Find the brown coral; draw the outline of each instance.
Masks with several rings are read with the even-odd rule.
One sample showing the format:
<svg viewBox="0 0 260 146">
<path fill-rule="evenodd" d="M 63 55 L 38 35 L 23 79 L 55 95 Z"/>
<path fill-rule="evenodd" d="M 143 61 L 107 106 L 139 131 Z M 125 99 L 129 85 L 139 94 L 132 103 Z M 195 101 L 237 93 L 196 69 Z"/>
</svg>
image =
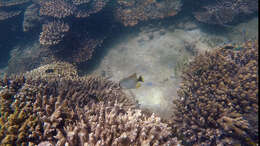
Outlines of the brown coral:
<svg viewBox="0 0 260 146">
<path fill-rule="evenodd" d="M 257 116 L 258 112 L 258 66 L 257 62 L 258 58 L 258 42 L 247 42 L 243 45 L 239 46 L 226 46 L 218 49 L 210 53 L 198 56 L 189 66 L 184 73 L 182 86 L 179 92 L 179 99 L 175 101 L 177 108 L 174 118 L 177 125 L 177 129 L 184 138 L 188 144 L 211 144 L 215 145 L 220 144 L 229 144 L 242 143 L 247 145 L 253 142 L 258 142 L 258 125 L 257 127 L 258 120 Z"/>
<path fill-rule="evenodd" d="M 93 103 L 91 106 L 87 106 L 82 110 L 78 111 L 81 119 L 77 123 L 67 126 L 65 130 L 67 134 L 62 134 L 62 132 L 58 132 L 57 136 L 58 140 L 57 145 L 62 145 L 66 144 L 73 145 L 138 145 L 176 145 L 179 143 L 176 138 L 172 136 L 171 128 L 167 124 L 163 123 L 160 118 L 153 115 L 149 117 L 143 114 L 140 110 L 132 109 L 124 110 L 121 105 L 117 103 L 113 104 L 101 102 L 97 104 Z"/>
<path fill-rule="evenodd" d="M 75 70 L 71 65 L 64 63 L 59 63 L 52 65 L 47 65 L 28 73 L 24 76 L 0 79 L 0 87 L 4 89 L 0 91 L 1 114 L 0 117 L 1 121 L 0 138 L 2 144 L 20 145 L 33 144 L 62 145 L 66 144 L 73 145 L 81 145 L 86 144 L 93 145 L 97 144 L 108 145 L 149 145 L 153 144 L 166 145 L 174 145 L 179 143 L 173 135 L 171 127 L 167 124 L 162 122 L 160 118 L 154 115 L 150 116 L 141 112 L 136 106 L 136 102 L 132 99 L 128 99 L 122 92 L 117 84 L 97 77 L 78 77 L 69 73 L 75 74 Z M 55 68 L 63 65 L 67 66 L 64 73 L 59 76 L 59 71 L 62 71 L 62 67 L 52 72 L 51 69 L 55 70 Z M 49 77 L 48 74 L 54 74 Z"/>
<path fill-rule="evenodd" d="M 167 17 L 176 15 L 180 9 L 181 5 L 181 1 L 177 0 L 163 0 L 158 2 L 154 0 L 136 0 L 132 1 L 124 0 L 117 0 L 119 6 L 116 9 L 115 15 L 118 20 L 126 26 L 133 26 L 142 21 L 145 21 L 153 19 L 161 19 Z"/>
<path fill-rule="evenodd" d="M 38 118 L 32 113 L 32 109 L 30 103 L 26 102 L 32 100 L 33 96 L 27 96 L 20 94 L 19 96 L 19 92 L 18 89 L 19 89 L 23 86 L 25 82 L 25 79 L 22 75 L 21 77 L 17 77 L 15 78 L 11 81 L 6 78 L 1 81 L 1 85 L 0 87 L 5 89 L 0 91 L 1 116 L 0 117 L 0 138 L 1 144 L 6 145 L 25 145 L 25 144 L 33 139 L 37 138 L 41 136 L 40 132 L 41 128 L 41 124 Z"/>
<path fill-rule="evenodd" d="M 78 47 L 78 49 L 77 49 L 73 52 L 72 56 L 68 58 L 71 61 L 77 63 L 81 63 L 86 62 L 92 58 L 92 55 L 96 48 L 100 46 L 103 42 L 103 40 L 101 39 L 97 39 L 91 38 L 87 36 L 84 41 L 80 42 L 80 43 Z"/>
<path fill-rule="evenodd" d="M 58 18 L 65 18 L 65 17 L 73 15 L 74 12 L 76 8 L 74 6 L 63 0 L 48 0 L 50 1 L 42 2 L 41 7 L 39 13 L 41 15 L 50 16 Z"/>
<path fill-rule="evenodd" d="M 106 5 L 109 1 L 110 0 L 95 0 L 89 1 L 83 0 L 79 0 L 77 1 L 73 1 L 74 4 L 78 6 L 78 10 L 75 16 L 75 17 L 80 18 L 85 18 L 102 10 Z"/>
<path fill-rule="evenodd" d="M 42 31 L 39 38 L 40 44 L 45 45 L 54 45 L 59 43 L 65 35 L 65 33 L 69 31 L 69 25 L 65 23 L 62 21 L 54 21 L 46 24 L 43 24 L 42 29 Z"/>
</svg>

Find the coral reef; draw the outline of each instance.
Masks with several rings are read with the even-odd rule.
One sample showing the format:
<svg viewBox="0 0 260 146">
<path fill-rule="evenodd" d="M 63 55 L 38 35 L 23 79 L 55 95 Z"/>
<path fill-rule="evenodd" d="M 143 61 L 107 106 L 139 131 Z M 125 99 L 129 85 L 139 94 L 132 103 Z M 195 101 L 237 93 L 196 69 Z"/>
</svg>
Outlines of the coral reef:
<svg viewBox="0 0 260 146">
<path fill-rule="evenodd" d="M 63 0 L 52 0 L 48 1 L 42 2 L 41 7 L 39 13 L 41 15 L 54 17 L 59 18 L 64 18 L 68 16 L 70 16 L 74 13 L 75 9 L 75 7 L 67 2 Z"/>
<path fill-rule="evenodd" d="M 20 14 L 22 12 L 20 11 L 13 11 L 9 12 L 5 11 L 0 11 L 0 20 L 5 20 L 11 18 Z"/>
<path fill-rule="evenodd" d="M 95 33 L 89 33 L 87 29 L 86 31 L 82 29 L 81 32 L 76 32 L 70 33 L 66 36 L 62 42 L 54 46 L 51 46 L 47 47 L 53 54 L 57 60 L 65 61 L 78 65 L 82 63 L 85 63 L 92 58 L 92 54 L 93 54 L 95 50 L 101 47 L 104 39 L 106 39 L 102 36 L 95 36 Z"/>
<path fill-rule="evenodd" d="M 38 78 L 42 78 L 48 80 L 54 78 L 70 78 L 70 79 L 78 77 L 78 73 L 76 67 L 68 63 L 64 62 L 53 62 L 53 63 L 45 65 L 43 65 L 33 70 L 26 72 L 25 75 L 26 76 Z"/>
<path fill-rule="evenodd" d="M 64 62 L 56 62 L 56 63 L 43 66 L 19 76 L 5 77 L 0 80 L 0 102 L 1 106 L 0 125 L 0 138 L 1 144 L 8 145 L 33 145 L 37 144 L 42 145 L 121 145 L 129 144 L 134 145 L 177 145 L 179 142 L 172 132 L 172 128 L 168 124 L 163 122 L 160 118 L 154 115 L 150 115 L 143 113 L 138 109 L 136 101 L 127 97 L 121 90 L 118 84 L 112 82 L 101 78 L 92 76 L 82 77 L 77 76 L 77 71 L 75 67 Z"/>
<path fill-rule="evenodd" d="M 199 56 L 192 62 L 190 64 L 184 72 L 182 85 L 179 91 L 178 90 L 179 98 L 174 102 L 176 105 L 176 111 L 173 117 L 176 128 L 181 137 L 185 140 L 187 144 L 210 145 L 229 145 L 240 144 L 249 145 L 253 143 L 258 143 L 258 117 L 257 119 L 258 111 L 258 41 L 252 42 L 249 41 L 240 46 L 228 45 L 219 48 L 213 51 Z"/>
<path fill-rule="evenodd" d="M 63 134 L 60 131 L 57 135 L 58 140 L 57 145 L 62 145 L 66 144 L 73 145 L 124 145 L 176 145 L 179 143 L 176 138 L 172 137 L 172 133 L 171 129 L 167 124 L 163 123 L 160 118 L 153 115 L 149 117 L 145 116 L 140 110 L 132 109 L 124 110 L 120 104 L 110 104 L 106 105 L 102 102 L 97 104 L 93 104 L 89 107 L 85 107 L 82 111 L 79 111 L 81 116 L 80 121 L 75 124 L 69 125 L 65 130 L 67 134 Z"/>
<path fill-rule="evenodd" d="M 153 19 L 161 19 L 167 17 L 176 15 L 180 10 L 182 4 L 180 0 L 163 0 L 159 1 L 153 0 L 135 0 L 131 1 L 125 0 L 117 0 L 118 5 L 120 5 L 116 8 L 115 15 L 115 16 L 119 21 L 120 22 L 126 26 L 133 26 L 137 24 L 141 21 L 145 21 Z"/>
<path fill-rule="evenodd" d="M 39 12 L 39 8 L 37 4 L 33 3 L 34 4 L 29 5 L 26 9 L 24 13 L 23 26 L 23 31 L 26 32 L 33 30 L 36 27 L 41 25 L 39 24 L 43 21 L 43 17 L 40 17 L 38 13 Z"/>
<path fill-rule="evenodd" d="M 84 30 L 80 30 L 80 32 L 70 32 L 70 27 L 72 23 L 66 23 L 67 21 L 66 16 L 76 20 L 79 18 L 85 18 L 93 14 L 98 12 L 103 9 L 103 7 L 107 4 L 108 0 L 77 0 L 71 1 L 57 0 L 52 1 L 40 1 L 39 4 L 40 7 L 39 14 L 46 19 L 51 18 L 54 20 L 46 24 L 43 24 L 42 29 L 39 40 L 41 44 L 48 47 L 53 53 L 56 57 L 64 61 L 68 61 L 74 63 L 80 63 L 88 61 L 92 57 L 92 53 L 93 53 L 96 47 L 100 46 L 103 42 L 103 38 L 90 37 L 89 33 Z M 69 33 L 70 36 L 66 38 L 66 33 Z M 68 53 L 73 55 L 66 56 Z M 63 44 L 60 42 L 64 40 Z"/>
<path fill-rule="evenodd" d="M 103 43 L 103 39 L 102 38 L 98 39 L 100 38 L 91 37 L 90 35 L 86 35 L 88 36 L 85 36 L 84 40 L 80 41 L 77 45 L 76 49 L 72 51 L 71 57 L 70 55 L 67 59 L 69 62 L 78 63 L 76 64 L 86 62 L 92 58 L 92 55 L 96 48 L 98 48 Z"/>
<path fill-rule="evenodd" d="M 203 7 L 203 9 L 197 12 L 194 12 L 194 15 L 197 20 L 205 23 L 214 24 L 224 25 L 225 24 L 233 21 L 235 17 L 236 17 L 242 14 L 247 15 L 254 13 L 258 11 L 258 0 L 219 0 L 221 1 L 216 1 L 216 3 L 215 4 L 211 4 Z"/>
<path fill-rule="evenodd" d="M 44 65 L 57 61 L 57 59 L 54 55 L 49 49 L 41 47 L 39 43 L 38 44 L 38 39 L 29 46 L 23 47 L 25 46 L 17 46 L 17 48 L 13 49 L 10 53 L 11 58 L 10 58 L 8 62 L 8 66 L 6 72 L 8 74 L 16 74 L 25 73 L 25 72 L 36 68 L 42 65 Z"/>
<path fill-rule="evenodd" d="M 90 0 L 92 1 L 88 0 L 73 0 L 73 4 L 77 6 L 78 8 L 78 10 L 76 14 L 74 15 L 78 18 L 85 18 L 93 14 L 97 13 L 103 9 L 109 1 L 110 0 Z"/>
<path fill-rule="evenodd" d="M 23 0 L 19 1 L 14 0 L 10 1 L 1 1 L 0 4 L 0 21 L 3 20 L 5 20 L 21 14 L 22 10 L 23 9 L 18 8 L 22 5 L 26 4 L 31 1 L 29 0 Z"/>
<path fill-rule="evenodd" d="M 45 45 L 54 45 L 59 43 L 65 35 L 65 33 L 69 31 L 70 26 L 62 21 L 52 21 L 54 22 L 50 22 L 46 24 L 43 24 L 42 27 L 42 32 L 41 32 L 39 40 L 40 44 Z"/>
</svg>

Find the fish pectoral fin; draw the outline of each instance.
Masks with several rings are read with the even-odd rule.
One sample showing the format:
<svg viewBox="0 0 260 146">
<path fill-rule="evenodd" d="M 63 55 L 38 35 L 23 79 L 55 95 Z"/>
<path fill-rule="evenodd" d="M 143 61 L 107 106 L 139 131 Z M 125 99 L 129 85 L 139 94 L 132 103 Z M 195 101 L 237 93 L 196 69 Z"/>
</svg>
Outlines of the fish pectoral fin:
<svg viewBox="0 0 260 146">
<path fill-rule="evenodd" d="M 136 89 L 137 88 L 141 87 L 141 83 L 138 82 L 136 85 Z"/>
</svg>

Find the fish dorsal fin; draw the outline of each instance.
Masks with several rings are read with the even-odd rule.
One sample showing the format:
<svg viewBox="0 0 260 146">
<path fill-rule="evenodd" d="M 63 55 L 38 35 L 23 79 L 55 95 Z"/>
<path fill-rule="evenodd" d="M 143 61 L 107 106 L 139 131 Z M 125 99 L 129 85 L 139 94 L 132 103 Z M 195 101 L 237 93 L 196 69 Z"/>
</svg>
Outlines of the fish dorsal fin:
<svg viewBox="0 0 260 146">
<path fill-rule="evenodd" d="M 132 78 L 137 79 L 137 75 L 138 74 L 134 73 L 127 78 L 131 78 L 132 80 Z"/>
</svg>

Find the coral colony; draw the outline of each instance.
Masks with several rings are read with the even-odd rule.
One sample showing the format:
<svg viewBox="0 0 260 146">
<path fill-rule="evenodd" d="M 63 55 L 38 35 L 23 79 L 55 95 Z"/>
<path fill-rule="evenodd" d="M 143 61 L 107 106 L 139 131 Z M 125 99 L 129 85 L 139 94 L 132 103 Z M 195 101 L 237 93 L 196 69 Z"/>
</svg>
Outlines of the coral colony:
<svg viewBox="0 0 260 146">
<path fill-rule="evenodd" d="M 79 77 L 76 69 L 73 65 L 63 62 L 58 62 L 40 67 L 24 74 L 18 76 L 6 77 L 0 80 L 1 95 L 0 139 L 2 144 L 7 145 L 43 145 L 47 144 L 52 145 L 168 145 L 188 144 L 207 145 L 227 145 L 241 144 L 250 145 L 258 142 L 258 120 L 257 116 L 258 112 L 258 66 L 257 62 L 258 58 L 258 42 L 246 42 L 241 48 L 241 50 L 236 50 L 230 46 L 226 50 L 225 46 L 212 52 L 197 57 L 184 72 L 182 85 L 179 91 L 179 98 L 173 102 L 178 106 L 173 109 L 173 114 L 171 119 L 164 120 L 157 116 L 148 112 L 144 112 L 139 109 L 137 101 L 126 96 L 121 90 L 118 84 L 99 77 L 89 76 Z"/>
<path fill-rule="evenodd" d="M 172 110 L 172 115 L 167 120 L 147 111 L 143 111 L 136 100 L 127 96 L 123 91 L 119 84 L 97 76 L 78 76 L 77 65 L 90 60 L 95 49 L 101 45 L 106 37 L 94 36 L 91 31 L 73 32 L 73 25 L 70 20 L 83 20 L 95 17 L 105 9 L 109 9 L 102 13 L 112 13 L 114 21 L 125 27 L 131 27 L 146 21 L 174 16 L 180 12 L 183 4 L 181 0 L 64 0 L 12 0 L 10 1 L 0 1 L 0 22 L 17 17 L 23 14 L 23 32 L 29 32 L 39 25 L 41 29 L 39 36 L 40 48 L 37 52 L 36 59 L 47 57 L 49 62 L 44 62 L 38 63 L 39 68 L 17 75 L 6 76 L 0 79 L 0 137 L 1 145 L 10 146 L 14 145 L 29 146 L 37 145 L 42 146 L 61 146 L 65 145 L 74 146 L 92 146 L 96 145 L 109 146 L 117 146 L 180 145 L 255 145 L 259 142 L 258 135 L 258 41 L 246 41 L 238 47 L 232 44 L 220 47 L 204 54 L 199 55 L 183 70 L 181 87 L 178 91 L 178 97 L 172 97 L 175 106 Z M 236 16 L 253 14 L 258 11 L 258 0 L 216 0 L 214 5 L 199 5 L 200 10 L 196 9 L 193 13 L 195 19 L 203 23 L 217 24 L 223 26 L 233 21 Z M 27 69 L 35 65 L 21 61 L 20 67 Z M 73 42 L 68 46 L 66 42 Z M 105 7 L 112 4 L 114 7 Z"/>
</svg>

